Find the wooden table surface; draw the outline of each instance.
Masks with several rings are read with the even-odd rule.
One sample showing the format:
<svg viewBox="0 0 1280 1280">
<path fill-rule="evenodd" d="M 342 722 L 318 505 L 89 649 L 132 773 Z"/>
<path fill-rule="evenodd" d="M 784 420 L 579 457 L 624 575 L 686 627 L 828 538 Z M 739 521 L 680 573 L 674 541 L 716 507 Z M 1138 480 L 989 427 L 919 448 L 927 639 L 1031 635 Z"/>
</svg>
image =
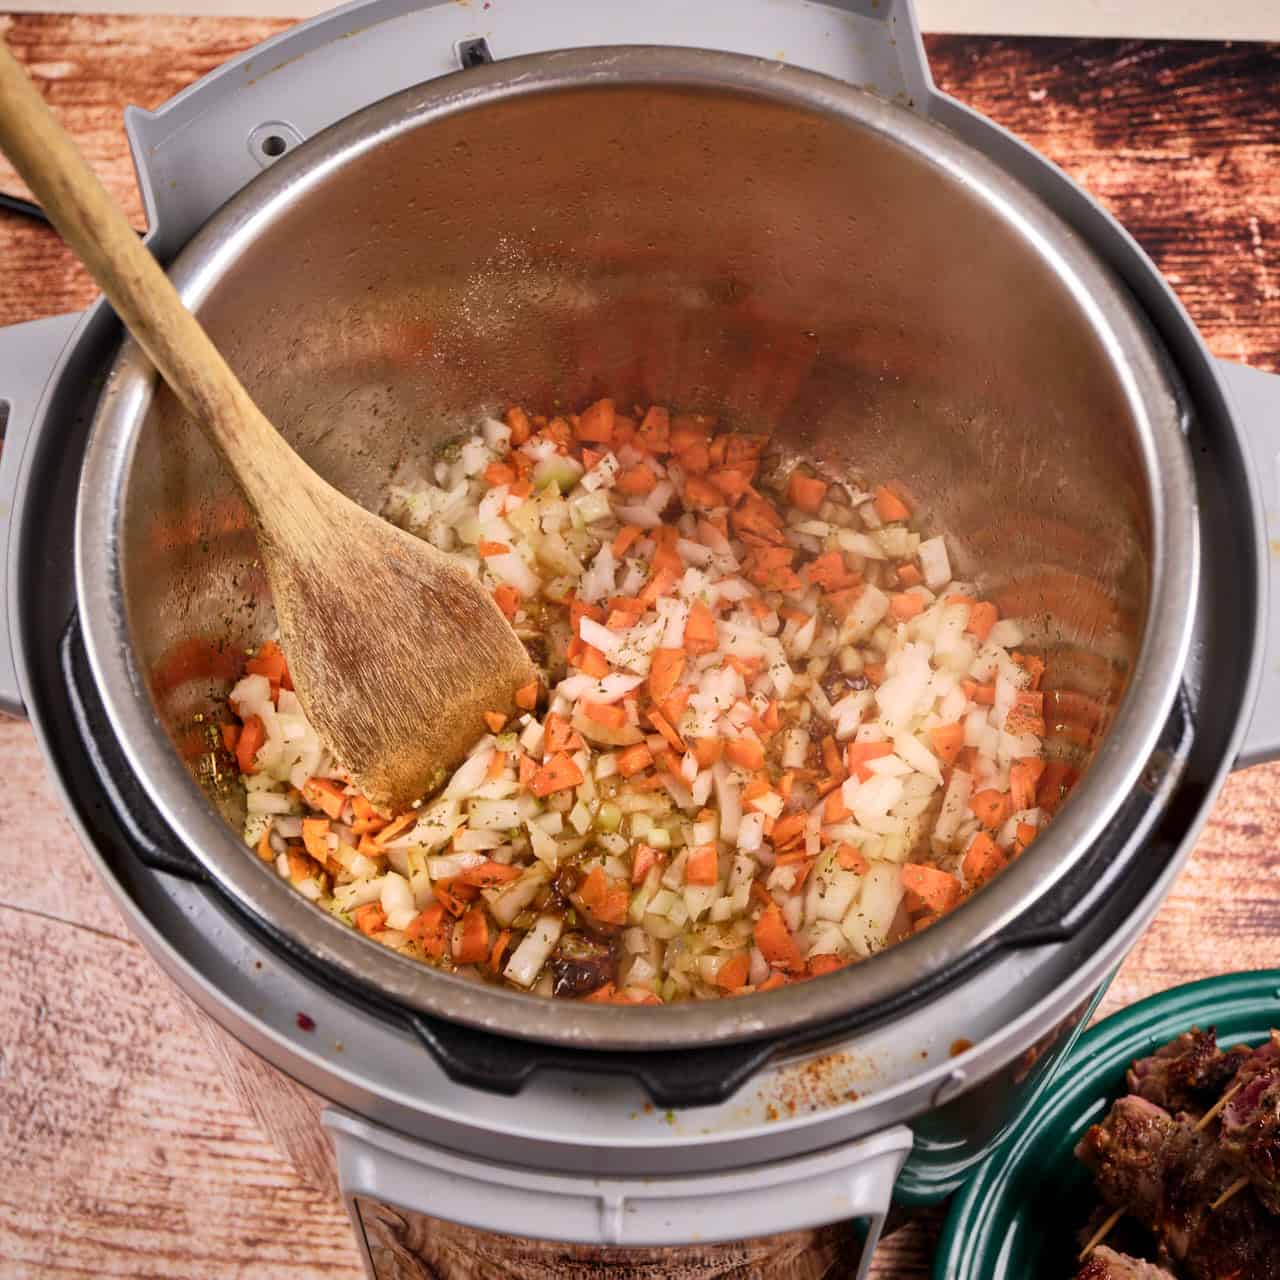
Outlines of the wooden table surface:
<svg viewBox="0 0 1280 1280">
<path fill-rule="evenodd" d="M 358 1263 L 341 1206 L 303 1182 L 230 1089 L 184 1006 L 127 930 L 81 856 L 52 792 L 30 730 L 18 722 L 0 724 L 0 1023 L 0 1277 L 355 1277 Z M 941 86 L 1003 123 L 1055 160 L 1111 208 L 1147 248 L 1186 303 L 1216 354 L 1280 371 L 1280 46 L 947 38 L 928 41 L 932 65 Z M 155 106 L 216 65 L 288 24 L 253 20 L 0 15 L 0 31 L 26 63 L 116 195 L 142 221 L 120 119 L 126 103 Z M 1234 775 L 1173 894 L 1112 985 L 1104 1012 L 1181 981 L 1225 971 L 1275 965 L 1280 920 L 1280 764 Z M 94 290 L 55 236 L 23 221 L 0 216 L 0 325 L 86 306 Z M 939 1217 L 935 1212 L 897 1232 L 881 1249 L 877 1280 L 924 1278 Z M 0 161 L 0 190 L 21 192 L 21 184 Z"/>
</svg>

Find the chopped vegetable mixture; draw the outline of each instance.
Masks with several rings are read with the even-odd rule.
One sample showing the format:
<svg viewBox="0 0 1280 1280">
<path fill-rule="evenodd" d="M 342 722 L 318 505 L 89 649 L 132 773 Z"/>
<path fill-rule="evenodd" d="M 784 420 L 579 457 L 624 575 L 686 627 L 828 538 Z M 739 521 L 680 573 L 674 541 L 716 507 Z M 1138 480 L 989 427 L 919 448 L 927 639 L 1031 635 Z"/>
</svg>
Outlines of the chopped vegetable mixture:
<svg viewBox="0 0 1280 1280">
<path fill-rule="evenodd" d="M 851 965 L 945 915 L 1026 849 L 1077 777 L 1067 759 L 1047 759 L 1043 660 L 1023 646 L 1025 628 L 954 577 L 945 539 L 916 532 L 909 495 L 885 484 L 868 491 L 776 450 L 767 437 L 718 430 L 710 418 L 653 407 L 627 415 L 603 398 L 579 414 L 547 419 L 515 408 L 428 463 L 429 477 L 392 486 L 386 517 L 456 556 L 479 576 L 528 646 L 543 679 L 516 692 L 517 716 L 489 713 L 487 733 L 440 791 L 406 814 L 379 814 L 333 765 L 301 710 L 279 647 L 264 643 L 230 696 L 239 721 L 223 730 L 248 790 L 247 842 L 308 898 L 383 945 L 440 967 L 549 996 L 641 1004 L 768 990 Z"/>
</svg>

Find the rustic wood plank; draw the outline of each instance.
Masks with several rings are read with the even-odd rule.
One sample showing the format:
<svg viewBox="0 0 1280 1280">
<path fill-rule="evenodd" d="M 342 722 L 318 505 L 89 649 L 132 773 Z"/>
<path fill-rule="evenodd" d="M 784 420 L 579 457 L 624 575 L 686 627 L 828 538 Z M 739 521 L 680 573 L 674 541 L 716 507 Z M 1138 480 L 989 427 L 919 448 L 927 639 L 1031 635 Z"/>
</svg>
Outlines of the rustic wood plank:
<svg viewBox="0 0 1280 1280">
<path fill-rule="evenodd" d="M 254 1117 L 259 1064 L 221 1041 L 211 1056 L 202 1025 L 126 933 L 117 913 L 80 856 L 25 725 L 0 723 L 0 756 L 9 785 L 0 792 L 0 1208 L 0 1276 L 355 1276 L 356 1268 L 345 1214 L 300 1180 Z M 927 41 L 937 82 L 1046 152 L 1108 205 L 1165 270 L 1217 354 L 1280 369 L 1280 46 L 948 38 Z M 54 15 L 0 16 L 0 32 L 26 61 L 115 194 L 141 225 L 141 209 L 119 119 L 125 103 L 154 106 L 240 50 L 289 25 L 278 21 Z M 1175 983 L 1221 971 L 1273 964 L 1280 896 L 1280 765 L 1233 777 L 1172 896 L 1113 984 L 1103 1012 Z M 0 324 L 86 306 L 95 291 L 54 235 L 16 219 L 0 217 Z M 888 1238 L 876 1262 L 876 1280 L 924 1280 L 941 1216 L 934 1210 Z M 320 1179 L 304 1131 L 305 1099 L 275 1137 Z M 0 190 L 22 191 L 0 160 Z"/>
</svg>

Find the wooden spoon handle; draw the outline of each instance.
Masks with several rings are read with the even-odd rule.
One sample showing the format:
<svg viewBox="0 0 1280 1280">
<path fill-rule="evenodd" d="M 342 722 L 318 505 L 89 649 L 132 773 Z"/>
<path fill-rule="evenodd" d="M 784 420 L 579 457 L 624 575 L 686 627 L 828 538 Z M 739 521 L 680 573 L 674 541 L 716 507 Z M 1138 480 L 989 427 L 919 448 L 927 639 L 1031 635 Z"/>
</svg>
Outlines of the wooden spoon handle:
<svg viewBox="0 0 1280 1280">
<path fill-rule="evenodd" d="M 27 73 L 0 40 L 0 146 L 37 197 L 57 230 L 81 259 L 122 320 L 191 415 L 203 426 L 240 480 L 252 505 L 259 506 L 273 469 L 289 467 L 293 454 L 253 401 L 178 294 L 150 252 L 143 246 L 123 213 L 99 181 L 75 143 L 56 120 Z"/>
</svg>

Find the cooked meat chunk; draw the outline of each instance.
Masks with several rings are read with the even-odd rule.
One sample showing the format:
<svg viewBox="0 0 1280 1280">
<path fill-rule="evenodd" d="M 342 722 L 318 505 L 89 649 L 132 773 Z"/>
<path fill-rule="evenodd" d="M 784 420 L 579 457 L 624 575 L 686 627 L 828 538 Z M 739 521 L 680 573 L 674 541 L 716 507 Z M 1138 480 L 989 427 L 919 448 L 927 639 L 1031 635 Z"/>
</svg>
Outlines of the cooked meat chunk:
<svg viewBox="0 0 1280 1280">
<path fill-rule="evenodd" d="M 554 953 L 548 962 L 553 981 L 553 995 L 575 997 L 585 995 L 596 990 L 615 979 L 616 957 L 613 948 L 583 934 L 574 932 L 563 935 Z"/>
<path fill-rule="evenodd" d="M 1144 1098 L 1129 1096 L 1118 1101 L 1102 1123 L 1091 1128 L 1077 1148 L 1077 1156 L 1093 1171 L 1099 1192 L 1110 1205 L 1123 1208 L 1155 1234 L 1158 1260 L 1174 1265 L 1187 1280 L 1280 1280 L 1280 1220 L 1269 1215 L 1250 1188 L 1233 1195 L 1216 1209 L 1210 1208 L 1238 1179 L 1239 1173 L 1210 1127 L 1199 1131 L 1190 1117 L 1175 1118 Z"/>
<path fill-rule="evenodd" d="M 1198 1117 L 1212 1106 L 1250 1052 L 1243 1045 L 1225 1053 L 1217 1047 L 1215 1029 L 1204 1031 L 1194 1028 L 1146 1057 L 1134 1062 L 1128 1072 L 1126 1082 L 1130 1092 L 1173 1113 L 1184 1112 Z"/>
<path fill-rule="evenodd" d="M 1076 1280 L 1174 1280 L 1172 1273 L 1154 1264 L 1116 1252 L 1103 1245 L 1095 1249 L 1077 1274 Z"/>
<path fill-rule="evenodd" d="M 1269 1213 L 1280 1214 L 1280 1065 L 1272 1070 L 1253 1074 L 1243 1082 L 1233 1095 L 1222 1113 L 1220 1140 L 1225 1157 L 1240 1173 L 1248 1176 L 1259 1199 Z"/>
</svg>

